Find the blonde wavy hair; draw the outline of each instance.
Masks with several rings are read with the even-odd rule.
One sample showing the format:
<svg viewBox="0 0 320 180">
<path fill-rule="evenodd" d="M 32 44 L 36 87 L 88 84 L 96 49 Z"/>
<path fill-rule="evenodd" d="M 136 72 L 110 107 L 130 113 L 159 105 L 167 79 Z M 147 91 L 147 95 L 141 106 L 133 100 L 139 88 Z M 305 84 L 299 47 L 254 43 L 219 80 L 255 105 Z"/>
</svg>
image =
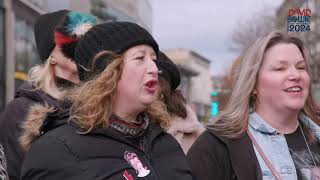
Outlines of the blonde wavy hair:
<svg viewBox="0 0 320 180">
<path fill-rule="evenodd" d="M 303 41 L 296 37 L 291 36 L 284 32 L 274 31 L 265 36 L 259 38 L 240 55 L 239 60 L 240 58 L 239 68 L 234 68 L 236 76 L 234 77 L 233 90 L 230 98 L 225 108 L 218 117 L 216 123 L 210 128 L 220 133 L 224 136 L 230 138 L 237 138 L 247 132 L 249 113 L 254 109 L 252 95 L 256 83 L 259 70 L 263 61 L 264 53 L 271 47 L 280 43 L 293 43 L 299 48 L 305 60 L 307 68 L 307 72 L 312 80 L 312 76 L 310 68 L 310 57 L 308 51 L 303 42 Z M 320 124 L 319 118 L 316 114 L 315 105 L 312 95 L 312 88 L 310 82 L 309 95 L 302 110 L 305 114 L 313 120 L 316 124 Z M 314 140 L 314 138 L 309 131 L 309 138 Z"/>
<path fill-rule="evenodd" d="M 66 98 L 70 100 L 73 104 L 71 108 L 71 115 L 69 119 L 75 122 L 87 133 L 91 131 L 95 127 L 101 127 L 105 128 L 109 126 L 109 120 L 112 113 L 113 107 L 113 103 L 115 100 L 116 88 L 121 76 L 123 67 L 123 57 L 120 55 L 116 55 L 108 51 L 104 51 L 98 54 L 94 57 L 92 66 L 90 67 L 94 67 L 95 61 L 98 60 L 106 60 L 100 57 L 105 56 L 109 57 L 112 56 L 110 62 L 106 68 L 99 74 L 89 80 L 78 87 L 68 92 Z M 169 122 L 170 117 L 165 108 L 165 105 L 160 101 L 156 101 L 147 108 L 145 112 L 151 120 L 159 123 L 163 127 L 167 127 Z"/>
<path fill-rule="evenodd" d="M 33 85 L 35 90 L 41 89 L 42 90 L 51 96 L 57 99 L 61 99 L 63 96 L 65 92 L 65 90 L 63 90 L 57 87 L 55 83 L 55 78 L 54 67 L 55 66 L 50 63 L 50 60 L 52 56 L 50 55 L 48 59 L 43 64 L 34 66 L 34 67 L 29 70 L 27 77 L 27 81 Z"/>
</svg>

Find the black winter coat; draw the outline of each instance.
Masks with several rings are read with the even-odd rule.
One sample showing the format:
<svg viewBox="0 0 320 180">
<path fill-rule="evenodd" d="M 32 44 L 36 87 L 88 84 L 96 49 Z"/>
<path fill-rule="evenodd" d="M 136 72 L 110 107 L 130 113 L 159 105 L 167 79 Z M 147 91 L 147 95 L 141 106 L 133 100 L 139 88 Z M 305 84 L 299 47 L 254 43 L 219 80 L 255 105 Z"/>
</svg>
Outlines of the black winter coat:
<svg viewBox="0 0 320 180">
<path fill-rule="evenodd" d="M 41 90 L 35 90 L 30 83 L 26 82 L 16 92 L 14 100 L 7 104 L 6 108 L 5 108 L 0 117 L 0 142 L 3 146 L 7 161 L 7 168 L 10 180 L 17 180 L 19 179 L 22 162 L 24 157 L 24 153 L 21 148 L 18 139 L 21 134 L 21 123 L 25 121 L 27 115 L 30 108 L 33 104 L 38 103 L 42 104 L 46 103 L 52 107 L 58 108 L 59 104 L 57 100 Z"/>
<path fill-rule="evenodd" d="M 235 139 L 229 139 L 221 136 L 217 133 L 211 130 L 207 130 L 198 138 L 189 151 L 187 155 L 187 158 L 191 167 L 195 180 L 262 180 L 262 175 L 259 164 L 254 151 L 253 145 L 250 139 L 247 134 Z"/>
<path fill-rule="evenodd" d="M 63 112 L 58 118 L 56 114 L 53 118 L 49 113 L 43 127 L 43 135 L 33 142 L 31 147 L 26 155 L 22 170 L 21 177 L 22 180 L 55 180 L 59 179 L 70 180 L 131 180 L 135 179 L 148 180 L 192 180 L 192 175 L 185 156 L 178 142 L 170 135 L 164 132 L 158 124 L 151 122 L 144 135 L 144 143 L 139 146 L 135 145 L 122 134 L 112 128 L 96 129 L 87 134 L 81 134 L 81 129 L 75 124 L 71 122 L 67 124 L 67 115 Z M 135 153 L 145 169 L 150 170 L 149 174 L 144 177 L 137 177 L 138 173 L 125 157 L 128 152 Z"/>
<path fill-rule="evenodd" d="M 5 154 L 4 153 L 3 148 L 0 143 L 0 179 L 3 180 L 7 180 L 8 178 L 7 170 Z"/>
</svg>

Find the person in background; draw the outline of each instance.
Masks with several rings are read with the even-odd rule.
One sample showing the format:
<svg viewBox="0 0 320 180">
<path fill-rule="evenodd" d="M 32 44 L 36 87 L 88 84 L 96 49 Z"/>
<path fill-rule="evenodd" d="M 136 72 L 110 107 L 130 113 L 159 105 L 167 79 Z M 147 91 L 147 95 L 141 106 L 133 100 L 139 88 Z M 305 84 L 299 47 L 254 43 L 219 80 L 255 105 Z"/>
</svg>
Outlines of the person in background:
<svg viewBox="0 0 320 180">
<path fill-rule="evenodd" d="M 27 118 L 27 114 L 33 104 L 45 104 L 55 109 L 63 109 L 59 102 L 66 89 L 74 85 L 79 83 L 79 78 L 77 72 L 77 68 L 73 60 L 74 48 L 79 38 L 84 31 L 95 24 L 95 18 L 90 15 L 64 10 L 54 12 L 41 15 L 35 22 L 34 31 L 38 52 L 43 64 L 37 65 L 29 70 L 27 80 L 19 89 L 16 93 L 14 99 L 8 103 L 0 118 L 0 142 L 2 143 L 7 160 L 8 172 L 10 180 L 14 180 L 19 179 L 22 162 L 24 158 L 24 153 L 20 145 L 18 140 L 22 130 L 21 125 Z"/>
<path fill-rule="evenodd" d="M 180 73 L 178 68 L 171 59 L 162 52 L 159 52 L 158 59 L 159 60 L 155 61 L 159 71 L 160 100 L 162 100 L 165 105 L 168 112 L 170 116 L 170 124 L 168 128 L 167 127 L 167 132 L 174 136 L 181 146 L 185 154 L 187 153 L 193 143 L 198 137 L 205 129 L 199 122 L 195 113 L 187 103 L 185 99 L 180 90 L 176 90 L 180 83 Z"/>
<path fill-rule="evenodd" d="M 158 49 L 158 44 L 146 30 L 135 23 L 123 22 L 111 22 L 97 25 L 92 28 L 80 39 L 75 52 L 75 59 L 78 69 L 79 76 L 83 84 L 70 91 L 66 97 L 72 108 L 64 114 L 52 115 L 51 110 L 47 109 L 48 114 L 41 115 L 40 120 L 35 108 L 35 114 L 25 124 L 25 131 L 21 139 L 23 145 L 28 151 L 23 165 L 21 179 L 46 180 L 68 179 L 87 180 L 124 179 L 131 180 L 136 179 L 155 180 L 176 179 L 191 180 L 192 176 L 185 156 L 180 146 L 172 136 L 164 131 L 161 127 L 166 127 L 170 118 L 166 112 L 163 104 L 158 100 L 158 70 L 156 64 Z M 38 136 L 34 138 L 34 131 Z"/>
<path fill-rule="evenodd" d="M 320 179 L 320 119 L 316 114 L 311 87 L 310 58 L 302 40 L 283 32 L 273 32 L 258 39 L 240 55 L 240 68 L 238 68 L 232 94 L 229 103 L 221 113 L 216 123 L 208 128 L 193 145 L 187 155 L 194 177 L 199 180 L 230 179 L 244 180 L 265 179 L 299 180 L 310 179 Z"/>
</svg>

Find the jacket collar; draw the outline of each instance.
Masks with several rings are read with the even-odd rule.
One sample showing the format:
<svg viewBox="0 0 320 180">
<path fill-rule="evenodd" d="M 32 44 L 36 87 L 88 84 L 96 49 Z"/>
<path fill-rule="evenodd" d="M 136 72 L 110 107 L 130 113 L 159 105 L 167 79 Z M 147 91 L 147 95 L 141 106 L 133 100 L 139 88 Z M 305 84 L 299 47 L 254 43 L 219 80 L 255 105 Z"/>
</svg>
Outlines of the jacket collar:
<svg viewBox="0 0 320 180">
<path fill-rule="evenodd" d="M 95 128 L 91 131 L 88 133 L 83 135 L 98 135 L 105 136 L 112 139 L 125 143 L 131 146 L 136 146 L 131 141 L 118 131 L 110 127 L 104 128 L 100 127 L 96 127 L 98 128 Z M 151 145 L 154 140 L 160 135 L 164 133 L 165 133 L 158 123 L 156 123 L 151 120 L 149 125 L 144 135 L 146 138 L 148 143 L 146 144 Z M 70 125 L 74 127 L 77 131 L 78 132 L 83 132 L 83 130 L 74 122 L 70 121 Z M 150 147 L 144 147 L 148 149 Z"/>
<path fill-rule="evenodd" d="M 270 125 L 264 120 L 262 118 L 258 113 L 254 112 L 249 114 L 249 125 L 254 129 L 262 133 L 269 134 L 276 134 L 277 132 L 277 130 Z M 302 112 L 300 112 L 298 117 L 300 122 L 304 125 L 315 135 L 318 140 L 320 140 L 320 127 L 315 123 L 308 117 Z"/>
<path fill-rule="evenodd" d="M 262 132 L 260 133 L 271 134 L 276 134 L 277 132 L 277 130 L 270 125 L 265 121 L 262 118 L 258 113 L 254 112 L 253 112 L 249 114 L 249 126 L 250 126 L 257 131 Z"/>
</svg>

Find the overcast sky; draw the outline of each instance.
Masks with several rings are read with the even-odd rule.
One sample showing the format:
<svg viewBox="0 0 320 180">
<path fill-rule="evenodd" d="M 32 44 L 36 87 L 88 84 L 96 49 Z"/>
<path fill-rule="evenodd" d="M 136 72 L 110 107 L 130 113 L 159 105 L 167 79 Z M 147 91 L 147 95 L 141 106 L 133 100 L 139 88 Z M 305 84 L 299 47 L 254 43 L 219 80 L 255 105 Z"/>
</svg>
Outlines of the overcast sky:
<svg viewBox="0 0 320 180">
<path fill-rule="evenodd" d="M 192 49 L 210 60 L 211 60 L 211 75 L 223 74 L 235 58 L 240 53 L 230 51 L 231 32 L 236 28 L 239 22 L 246 22 L 246 20 L 258 13 L 274 14 L 277 7 L 281 4 L 283 0 L 205 0 L 150 0 L 153 8 L 153 34 L 160 46 L 162 50 L 173 48 L 183 48 Z"/>
</svg>

